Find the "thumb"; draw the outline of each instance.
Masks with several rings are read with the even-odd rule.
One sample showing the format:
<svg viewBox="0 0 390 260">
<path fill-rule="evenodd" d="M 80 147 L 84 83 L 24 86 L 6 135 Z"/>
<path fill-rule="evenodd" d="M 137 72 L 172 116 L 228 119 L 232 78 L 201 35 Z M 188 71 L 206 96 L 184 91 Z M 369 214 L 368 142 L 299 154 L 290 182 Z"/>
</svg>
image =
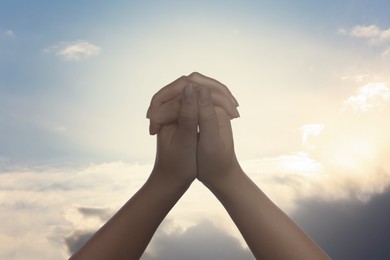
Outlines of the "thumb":
<svg viewBox="0 0 390 260">
<path fill-rule="evenodd" d="M 218 120 L 216 112 L 209 88 L 205 87 L 201 87 L 199 93 L 199 130 L 201 137 L 207 139 L 204 141 L 212 141 L 216 138 L 219 138 L 219 131 Z"/>
<path fill-rule="evenodd" d="M 189 138 L 192 139 L 193 137 L 197 138 L 198 114 L 198 107 L 197 96 L 193 85 L 191 83 L 185 87 L 180 107 L 178 119 L 178 132 L 179 136 L 185 140 Z"/>
</svg>

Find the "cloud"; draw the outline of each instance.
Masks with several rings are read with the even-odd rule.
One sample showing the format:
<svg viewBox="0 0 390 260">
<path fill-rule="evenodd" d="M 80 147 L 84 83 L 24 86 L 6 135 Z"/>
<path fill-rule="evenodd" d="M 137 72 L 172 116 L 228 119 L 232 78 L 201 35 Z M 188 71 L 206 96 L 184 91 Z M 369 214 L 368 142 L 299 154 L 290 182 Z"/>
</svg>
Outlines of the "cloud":
<svg viewBox="0 0 390 260">
<path fill-rule="evenodd" d="M 390 90 L 386 83 L 370 83 L 360 88 L 357 95 L 349 97 L 345 102 L 344 109 L 349 107 L 356 111 L 360 111 L 365 112 L 372 109 L 379 109 L 383 108 L 389 100 L 390 96 Z"/>
<path fill-rule="evenodd" d="M 78 210 L 84 217 L 97 217 L 104 222 L 106 222 L 113 214 L 114 213 L 110 210 L 106 208 L 88 207 L 79 207 Z"/>
<path fill-rule="evenodd" d="M 325 200 L 334 201 L 353 198 L 358 200 L 367 202 L 374 196 L 380 194 L 390 186 L 390 165 L 388 160 L 390 153 L 388 146 L 389 141 L 390 122 L 387 118 L 390 107 L 388 103 L 390 96 L 390 90 L 386 83 L 369 83 L 358 89 L 357 94 L 348 98 L 344 102 L 342 112 L 334 114 L 320 124 L 307 124 L 300 128 L 302 135 L 297 135 L 297 139 L 301 138 L 302 145 L 297 152 L 287 155 L 282 155 L 271 158 L 265 158 L 243 163 L 243 168 L 268 195 L 281 207 L 289 213 L 299 205 L 299 199 L 317 197 Z M 366 113 L 355 113 L 358 111 Z"/>
<path fill-rule="evenodd" d="M 59 44 L 45 49 L 44 51 L 47 52 L 55 52 L 57 56 L 66 61 L 78 61 L 86 59 L 95 56 L 99 55 L 102 51 L 101 47 L 99 47 L 87 41 L 79 40 L 80 41 L 70 42 L 63 42 Z"/>
<path fill-rule="evenodd" d="M 368 38 L 379 37 L 381 34 L 381 30 L 378 26 L 374 25 L 365 26 L 359 25 L 355 25 L 357 26 L 352 27 L 350 31 L 350 35 L 355 37 L 364 38 Z"/>
<path fill-rule="evenodd" d="M 75 224 L 75 228 L 70 235 L 66 236 L 64 240 L 68 251 L 71 255 L 81 248 L 82 245 L 96 232 L 98 228 L 106 222 L 114 215 L 114 211 L 110 209 L 106 208 L 79 206 L 72 209 L 67 213 L 67 217 Z M 73 216 L 70 217 L 69 214 L 75 214 L 80 213 L 78 219 Z M 89 222 L 89 225 L 84 225 L 80 226 L 79 224 L 85 222 Z M 73 209 L 77 212 L 72 212 Z"/>
<path fill-rule="evenodd" d="M 43 254 L 48 259 L 65 259 L 76 250 L 142 185 L 149 175 L 152 165 L 133 165 L 120 162 L 114 162 L 84 167 L 65 169 L 38 167 L 9 167 L 0 173 L 0 197 L 11 198 L 0 201 L 1 218 L 0 239 L 5 242 L 0 246 L 0 258 L 9 259 L 42 259 Z M 369 167 L 361 167 L 360 171 L 346 169 L 339 166 L 335 167 L 324 166 L 324 162 L 328 164 L 327 157 L 319 158 L 317 162 L 304 153 L 290 156 L 280 156 L 276 158 L 258 160 L 250 163 L 243 162 L 246 171 L 264 191 L 270 197 L 287 212 L 305 211 L 305 201 L 311 199 L 328 202 L 347 201 L 369 203 L 389 186 L 390 180 L 389 167 L 378 162 Z M 211 197 L 203 198 L 204 189 L 199 191 L 195 183 L 170 216 L 177 223 L 176 227 L 167 220 L 157 232 L 144 256 L 145 260 L 165 259 L 254 259 L 251 254 L 229 230 L 233 223 L 229 222 L 220 226 L 221 221 L 219 214 L 229 218 L 221 206 L 221 213 L 217 209 L 217 203 L 209 205 Z M 191 218 L 197 214 L 204 218 L 206 211 L 219 226 L 208 221 L 200 221 Z M 306 174 L 301 168 L 308 165 L 316 165 L 317 169 L 312 170 L 311 174 Z M 182 225 L 188 219 L 194 221 L 189 225 Z M 320 136 L 327 136 L 328 126 Z M 383 171 L 373 172 L 381 166 Z M 302 217 L 305 223 L 311 220 Z M 388 159 L 389 152 L 382 157 Z"/>
<path fill-rule="evenodd" d="M 370 44 L 382 44 L 388 42 L 390 39 L 390 28 L 384 29 L 382 29 L 376 25 L 356 25 L 354 26 L 348 30 L 342 29 L 339 30 L 339 33 L 349 35 L 353 37 L 367 39 Z"/>
<path fill-rule="evenodd" d="M 302 135 L 302 144 L 305 146 L 312 146 L 310 143 L 311 139 L 310 141 L 311 136 L 318 136 L 324 128 L 324 125 L 322 124 L 308 124 L 301 127 Z"/>
<path fill-rule="evenodd" d="M 239 240 L 231 236 L 224 231 L 218 228 L 209 221 L 205 220 L 200 223 L 184 230 L 177 229 L 172 232 L 168 232 L 164 230 L 164 224 L 158 231 L 153 238 L 147 250 L 147 251 L 141 259 L 145 260 L 166 259 L 174 260 L 185 259 L 191 260 L 206 259 L 255 259 L 249 249 L 242 247 Z"/>
<path fill-rule="evenodd" d="M 96 231 L 89 231 L 77 230 L 70 235 L 65 238 L 65 243 L 70 254 L 71 255 L 72 255 L 80 249 Z"/>
<path fill-rule="evenodd" d="M 94 223 L 85 229 L 85 226 L 81 229 L 77 227 L 71 234 L 65 237 L 65 243 L 68 250 L 71 255 L 81 248 L 82 245 L 96 232 L 97 228 L 109 220 L 114 214 L 113 210 L 107 208 L 91 207 L 81 206 L 83 207 L 75 207 L 76 211 L 81 214 L 81 218 L 77 222 L 83 222 L 87 221 L 91 222 L 91 218 L 96 218 L 99 220 L 91 223 Z"/>
<path fill-rule="evenodd" d="M 350 199 L 334 201 L 325 200 L 320 198 L 307 198 L 299 202 L 299 206 L 292 215 L 293 219 L 329 254 L 332 259 L 390 259 L 390 249 L 387 242 L 390 241 L 389 229 L 390 209 L 390 190 L 386 190 L 384 193 L 376 195 L 369 202 L 364 202 L 354 199 Z"/>
<path fill-rule="evenodd" d="M 2 213 L 0 217 L 1 222 L 0 229 L 0 259 L 10 259 L 14 260 L 25 259 L 68 259 L 69 255 L 68 248 L 74 248 L 87 238 L 84 231 L 94 232 L 143 184 L 149 175 L 153 165 L 128 164 L 121 162 L 116 162 L 100 164 L 93 164 L 89 166 L 72 166 L 52 167 L 45 165 L 17 165 L 4 159 L 0 159 L 0 209 Z"/>
</svg>

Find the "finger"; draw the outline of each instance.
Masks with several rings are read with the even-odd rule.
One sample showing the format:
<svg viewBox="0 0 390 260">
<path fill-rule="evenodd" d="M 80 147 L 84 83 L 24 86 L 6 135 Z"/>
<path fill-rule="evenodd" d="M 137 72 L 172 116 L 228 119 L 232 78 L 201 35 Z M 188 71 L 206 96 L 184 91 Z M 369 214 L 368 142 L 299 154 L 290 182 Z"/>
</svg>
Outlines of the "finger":
<svg viewBox="0 0 390 260">
<path fill-rule="evenodd" d="M 217 118 L 218 123 L 219 133 L 222 138 L 227 149 L 232 149 L 234 148 L 233 135 L 232 130 L 231 121 L 225 110 L 219 107 L 215 107 Z"/>
<path fill-rule="evenodd" d="M 150 135 L 154 135 L 158 133 L 162 126 L 163 125 L 154 121 L 150 120 L 149 129 L 149 131 Z"/>
<path fill-rule="evenodd" d="M 152 136 L 158 133 L 162 126 L 176 122 L 178 119 L 179 112 L 180 106 L 180 100 L 174 100 L 164 104 L 161 106 L 161 110 L 157 110 L 150 119 L 149 132 Z M 229 121 L 231 118 L 222 107 L 218 106 L 215 106 L 216 111 L 218 117 L 218 114 L 223 112 L 224 117 L 226 117 Z M 217 112 L 220 111 L 219 113 Z"/>
<path fill-rule="evenodd" d="M 239 106 L 239 104 L 235 97 L 233 96 L 231 92 L 225 85 L 218 81 L 214 79 L 201 74 L 202 73 L 194 72 L 188 76 L 188 79 L 199 85 L 202 85 L 210 87 L 212 89 L 212 93 L 214 91 L 221 92 L 228 97 L 229 97 L 229 99 L 235 107 Z"/>
<path fill-rule="evenodd" d="M 228 98 L 225 97 L 227 96 L 222 96 L 215 93 L 216 92 L 211 92 L 211 96 L 214 104 L 216 106 L 218 106 L 226 110 L 226 113 L 229 115 L 230 119 L 241 117 L 236 107 L 232 105 Z"/>
<path fill-rule="evenodd" d="M 211 96 L 210 90 L 205 87 L 199 89 L 199 94 L 199 131 L 202 138 L 205 142 L 210 142 L 214 139 L 219 140 L 219 133 L 217 116 L 216 112 Z"/>
<path fill-rule="evenodd" d="M 193 81 L 195 83 L 203 83 L 200 84 L 211 88 L 212 95 L 215 100 L 215 105 L 222 106 L 228 113 L 232 118 L 236 118 L 240 116 L 236 108 L 238 104 L 235 99 L 231 94 L 227 87 L 219 82 L 213 79 L 206 77 L 199 73 L 192 73 L 189 77 L 183 76 L 171 83 L 164 87 L 155 94 L 152 99 L 147 114 L 147 118 L 150 118 L 152 113 L 158 109 L 164 103 L 178 96 L 180 96 L 185 86 L 189 81 Z"/>
<path fill-rule="evenodd" d="M 152 135 L 156 134 L 158 132 L 162 125 L 167 124 L 169 124 L 177 121 L 179 113 L 181 100 L 181 96 L 179 96 L 167 102 L 162 104 L 159 108 L 152 113 L 150 115 L 150 128 L 149 126 L 150 134 Z"/>
<path fill-rule="evenodd" d="M 147 113 L 147 118 L 150 118 L 152 113 L 156 110 L 164 103 L 176 97 L 181 95 L 185 86 L 189 83 L 189 81 L 186 76 L 182 76 L 176 80 L 161 89 L 153 96 L 149 107 Z"/>
<path fill-rule="evenodd" d="M 196 91 L 192 84 L 190 84 L 185 87 L 181 101 L 181 104 L 178 119 L 178 135 L 180 139 L 186 142 L 196 140 L 197 138 L 198 114 L 198 105 Z"/>
<path fill-rule="evenodd" d="M 177 121 L 177 119 L 180 107 L 180 102 L 181 96 L 178 96 L 160 105 L 160 107 L 150 114 L 150 118 L 149 116 L 150 121 L 154 123 L 155 126 L 160 125 L 172 123 L 176 121 Z M 211 93 L 214 105 L 217 106 L 222 107 L 222 108 L 227 106 L 226 103 L 228 101 L 220 96 Z M 239 116 L 238 112 L 236 112 L 231 110 L 227 112 L 229 115 L 234 114 L 234 117 L 230 116 L 231 118 L 235 118 Z M 197 86 L 192 86 L 196 89 L 197 89 Z"/>
</svg>

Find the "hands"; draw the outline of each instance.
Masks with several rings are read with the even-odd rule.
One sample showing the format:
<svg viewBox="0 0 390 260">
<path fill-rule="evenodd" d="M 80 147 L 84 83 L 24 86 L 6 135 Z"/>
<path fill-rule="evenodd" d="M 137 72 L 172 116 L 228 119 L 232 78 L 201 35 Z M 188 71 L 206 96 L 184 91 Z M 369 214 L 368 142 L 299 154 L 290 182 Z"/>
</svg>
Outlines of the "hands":
<svg viewBox="0 0 390 260">
<path fill-rule="evenodd" d="M 232 169 L 240 169 L 235 156 L 230 119 L 240 116 L 236 108 L 238 102 L 226 87 L 217 81 L 197 73 L 193 73 L 187 77 L 182 77 L 168 85 L 155 94 L 149 107 L 147 115 L 150 119 L 150 134 L 157 134 L 158 143 L 155 170 L 174 175 L 174 179 L 185 183 L 192 182 L 196 177 L 208 186 L 217 185 L 222 177 L 233 172 Z M 193 94 L 189 100 L 187 94 Z M 199 124 L 199 134 L 196 132 Z"/>
<path fill-rule="evenodd" d="M 160 223 L 196 178 L 203 182 L 216 196 L 226 209 L 240 231 L 254 255 L 258 259 L 329 259 L 326 254 L 275 205 L 265 195 L 245 174 L 241 169 L 235 155 L 230 119 L 240 116 L 236 108 L 238 104 L 227 88 L 219 82 L 198 73 L 194 73 L 189 76 L 180 78 L 162 89 L 153 97 L 148 113 L 150 120 L 150 134 L 157 134 L 157 152 L 155 166 L 148 180 L 109 221 L 92 236 L 70 259 L 139 259 Z"/>
<path fill-rule="evenodd" d="M 191 84 L 194 86 L 205 86 L 210 90 L 214 105 L 224 108 L 228 115 L 232 118 L 240 117 L 236 108 L 238 103 L 234 96 L 230 92 L 226 86 L 215 80 L 207 77 L 199 73 L 194 72 L 187 76 L 183 76 L 159 90 L 153 97 L 146 117 L 150 119 L 150 134 L 153 135 L 158 132 L 162 125 L 171 123 L 177 121 L 182 93 L 185 86 Z"/>
</svg>

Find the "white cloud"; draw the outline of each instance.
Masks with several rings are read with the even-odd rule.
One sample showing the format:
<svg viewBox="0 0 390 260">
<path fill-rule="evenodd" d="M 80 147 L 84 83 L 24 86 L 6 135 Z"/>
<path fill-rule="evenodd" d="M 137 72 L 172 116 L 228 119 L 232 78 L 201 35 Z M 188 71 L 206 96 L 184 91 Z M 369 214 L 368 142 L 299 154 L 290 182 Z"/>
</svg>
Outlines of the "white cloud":
<svg viewBox="0 0 390 260">
<path fill-rule="evenodd" d="M 43 51 L 48 52 L 54 52 L 65 61 L 78 61 L 86 59 L 90 57 L 99 55 L 102 51 L 101 47 L 95 45 L 87 41 L 79 40 L 81 41 L 69 42 L 65 42 L 58 44 L 58 45 L 47 48 Z"/>
<path fill-rule="evenodd" d="M 301 127 L 302 135 L 302 144 L 305 146 L 311 146 L 310 141 L 310 137 L 313 136 L 317 136 L 320 134 L 324 127 L 324 125 L 320 124 L 308 124 Z"/>
<path fill-rule="evenodd" d="M 350 31 L 350 35 L 355 37 L 364 38 L 368 38 L 379 37 L 381 33 L 381 29 L 378 26 L 374 25 L 365 26 L 359 25 L 355 25 L 357 26 L 352 27 Z"/>
<path fill-rule="evenodd" d="M 370 83 L 360 88 L 357 95 L 349 97 L 345 102 L 345 106 L 344 109 L 349 107 L 356 111 L 361 111 L 365 112 L 374 108 L 379 109 L 383 108 L 385 104 L 389 101 L 390 95 L 390 90 L 388 86 L 384 83 Z"/>
<path fill-rule="evenodd" d="M 350 35 L 350 36 L 358 38 L 363 38 L 368 40 L 370 44 L 382 44 L 390 40 L 390 28 L 385 29 L 381 29 L 379 26 L 375 25 L 357 25 L 350 28 L 352 29 L 347 30 L 343 29 L 339 29 L 339 33 L 344 34 Z"/>
</svg>

